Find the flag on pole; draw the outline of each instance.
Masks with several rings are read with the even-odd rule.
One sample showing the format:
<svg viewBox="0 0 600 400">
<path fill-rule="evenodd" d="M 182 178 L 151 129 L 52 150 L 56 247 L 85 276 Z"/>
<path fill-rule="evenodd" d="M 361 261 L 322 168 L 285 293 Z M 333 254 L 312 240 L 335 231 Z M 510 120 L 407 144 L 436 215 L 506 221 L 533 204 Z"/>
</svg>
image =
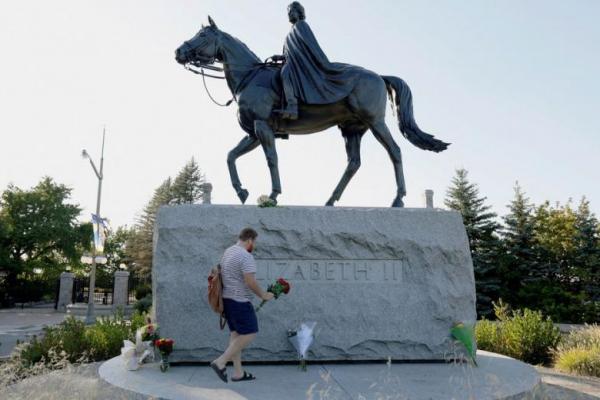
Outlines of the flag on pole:
<svg viewBox="0 0 600 400">
<path fill-rule="evenodd" d="M 107 235 L 109 231 L 109 227 L 106 219 L 100 217 L 95 214 L 92 214 L 93 232 L 93 244 L 96 250 L 96 254 L 103 254 L 104 249 L 104 245 Z"/>
</svg>

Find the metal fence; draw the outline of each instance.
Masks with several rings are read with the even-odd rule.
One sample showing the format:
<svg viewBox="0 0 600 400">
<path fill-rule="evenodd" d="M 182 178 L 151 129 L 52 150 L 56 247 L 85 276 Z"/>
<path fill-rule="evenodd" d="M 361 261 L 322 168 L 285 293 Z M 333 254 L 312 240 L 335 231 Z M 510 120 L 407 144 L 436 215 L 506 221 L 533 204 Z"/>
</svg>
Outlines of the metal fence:
<svg viewBox="0 0 600 400">
<path fill-rule="evenodd" d="M 102 285 L 96 286 L 93 296 L 93 300 L 95 304 L 111 305 L 113 302 L 114 278 Z M 73 280 L 72 303 L 88 303 L 89 299 L 89 278 L 76 278 Z"/>
<path fill-rule="evenodd" d="M 55 311 L 58 307 L 58 304 L 60 292 L 60 279 L 59 277 L 56 281 L 55 292 L 55 298 L 54 307 Z"/>
<path fill-rule="evenodd" d="M 151 287 L 151 277 L 140 277 L 132 272 L 129 277 L 128 288 L 128 304 L 132 304 L 137 301 L 136 297 L 136 293 L 141 289 L 146 290 L 146 288 Z"/>
</svg>

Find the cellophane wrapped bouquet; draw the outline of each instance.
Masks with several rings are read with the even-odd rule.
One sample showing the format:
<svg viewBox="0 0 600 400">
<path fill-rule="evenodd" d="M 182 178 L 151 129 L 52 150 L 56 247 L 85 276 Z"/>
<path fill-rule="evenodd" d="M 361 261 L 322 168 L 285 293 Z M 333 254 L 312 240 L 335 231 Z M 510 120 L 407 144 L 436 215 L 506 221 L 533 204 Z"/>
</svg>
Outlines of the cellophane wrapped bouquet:
<svg viewBox="0 0 600 400">
<path fill-rule="evenodd" d="M 308 351 L 314 340 L 314 330 L 317 323 L 312 321 L 301 323 L 299 329 L 295 330 L 288 330 L 288 339 L 297 352 L 300 361 L 299 368 L 303 371 L 307 371 L 306 360 Z"/>
<path fill-rule="evenodd" d="M 125 365 L 128 370 L 137 370 L 142 363 L 154 361 L 154 341 L 159 338 L 158 331 L 158 325 L 153 323 L 149 320 L 147 325 L 144 326 L 137 329 L 135 336 L 135 343 L 128 340 L 123 340 L 123 346 L 121 350 L 121 354 L 124 361 Z"/>
</svg>

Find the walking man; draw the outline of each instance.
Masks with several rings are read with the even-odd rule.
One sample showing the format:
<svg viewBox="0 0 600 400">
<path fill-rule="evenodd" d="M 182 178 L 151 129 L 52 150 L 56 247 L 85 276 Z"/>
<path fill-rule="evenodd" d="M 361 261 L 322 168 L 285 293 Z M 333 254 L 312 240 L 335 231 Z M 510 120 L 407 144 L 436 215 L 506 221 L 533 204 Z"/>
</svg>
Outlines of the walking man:
<svg viewBox="0 0 600 400">
<path fill-rule="evenodd" d="M 221 261 L 223 289 L 223 301 L 225 317 L 231 333 L 228 347 L 222 355 L 210 364 L 221 380 L 227 382 L 226 364 L 233 361 L 234 371 L 231 381 L 236 382 L 256 379 L 253 375 L 242 369 L 241 353 L 254 339 L 258 331 L 257 319 L 252 302 L 254 294 L 264 301 L 273 299 L 273 294 L 265 291 L 259 286 L 256 280 L 256 263 L 251 253 L 254 249 L 257 236 L 257 232 L 251 228 L 245 228 L 240 233 L 236 244 L 226 249 Z"/>
</svg>

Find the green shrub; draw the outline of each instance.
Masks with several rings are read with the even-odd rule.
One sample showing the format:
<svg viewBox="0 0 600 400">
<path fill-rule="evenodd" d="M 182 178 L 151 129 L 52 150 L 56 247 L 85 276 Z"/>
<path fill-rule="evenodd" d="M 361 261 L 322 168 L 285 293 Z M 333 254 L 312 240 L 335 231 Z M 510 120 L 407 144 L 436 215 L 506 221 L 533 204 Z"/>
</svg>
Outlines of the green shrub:
<svg viewBox="0 0 600 400">
<path fill-rule="evenodd" d="M 42 360 L 42 358 L 44 355 L 44 351 L 42 345 L 42 343 L 38 340 L 36 335 L 34 335 L 28 344 L 23 346 L 22 350 L 20 352 L 20 358 L 22 362 L 22 367 L 30 367 L 35 364 Z M 17 342 L 17 346 L 21 343 Z"/>
<path fill-rule="evenodd" d="M 120 350 L 123 345 L 123 340 L 128 339 L 131 333 L 130 323 L 124 319 L 121 313 L 117 313 L 114 317 L 103 317 L 98 319 L 95 325 L 88 327 L 85 332 L 85 338 L 90 359 L 95 361 L 104 360 L 114 357 L 120 354 Z"/>
<path fill-rule="evenodd" d="M 141 285 L 140 287 L 136 288 L 135 292 L 135 296 L 136 300 L 140 300 L 147 296 L 147 295 L 152 294 L 152 289 L 150 285 Z"/>
<path fill-rule="evenodd" d="M 136 311 L 135 311 L 131 318 L 130 326 L 131 330 L 131 335 L 129 339 L 129 340 L 134 341 L 135 341 L 135 332 L 140 328 L 148 324 L 148 319 L 149 317 L 147 313 L 143 313 Z"/>
<path fill-rule="evenodd" d="M 133 306 L 135 310 L 141 314 L 149 312 L 152 306 L 152 296 L 153 295 L 149 294 L 143 298 L 137 301 Z"/>
<path fill-rule="evenodd" d="M 477 322 L 475 329 L 475 337 L 478 349 L 494 352 L 499 352 L 497 345 L 499 342 L 499 329 L 497 323 L 484 319 Z"/>
<path fill-rule="evenodd" d="M 600 377 L 600 347 L 594 347 L 590 348 L 582 347 L 576 347 L 557 352 L 555 359 L 555 368 L 564 372 Z"/>
<path fill-rule="evenodd" d="M 86 357 L 88 348 L 87 344 L 84 337 L 85 327 L 85 323 L 70 316 L 57 326 L 45 327 L 43 337 L 39 340 L 35 336 L 23 349 L 22 359 L 27 365 L 32 365 L 44 359 L 48 359 L 48 355 L 51 350 L 59 354 L 64 352 L 69 362 L 78 362 Z"/>
<path fill-rule="evenodd" d="M 554 355 L 555 367 L 559 370 L 566 372 L 582 375 L 588 375 L 600 377 L 600 326 L 595 324 L 589 325 L 582 329 L 574 331 L 564 336 Z"/>
<path fill-rule="evenodd" d="M 547 363 L 551 358 L 551 354 L 556 348 L 560 340 L 560 332 L 549 317 L 544 318 L 541 312 L 527 309 L 511 311 L 509 306 L 501 301 L 497 304 L 493 302 L 497 322 L 482 320 L 477 323 L 475 333 L 478 348 L 506 355 L 532 364 Z"/>
<path fill-rule="evenodd" d="M 64 321 L 63 321 L 53 333 L 54 339 L 59 344 L 56 346 L 49 346 L 65 351 L 70 362 L 79 362 L 80 358 L 85 358 L 89 349 L 88 343 L 86 342 L 84 333 L 86 329 L 85 323 L 71 316 Z"/>
<path fill-rule="evenodd" d="M 86 326 L 84 322 L 70 316 L 57 326 L 45 327 L 43 337 L 39 338 L 35 336 L 27 343 L 17 345 L 13 359 L 19 359 L 20 365 L 24 368 L 32 368 L 40 363 L 45 364 L 52 363 L 56 364 L 57 357 L 64 358 L 66 362 L 74 363 L 105 360 L 120 354 L 120 350 L 123 345 L 123 340 L 135 340 L 135 331 L 147 323 L 147 315 L 135 312 L 130 322 L 123 318 L 122 312 L 118 311 L 113 317 L 99 317 L 94 325 Z"/>
<path fill-rule="evenodd" d="M 560 340 L 560 330 L 555 326 L 549 317 L 544 318 L 541 312 L 525 309 L 514 311 L 511 318 L 505 321 L 501 322 L 501 328 L 504 346 L 505 350 L 504 354 L 532 364 L 547 363 L 551 358 L 552 351 L 555 350 Z"/>
<path fill-rule="evenodd" d="M 574 348 L 585 348 L 600 347 L 600 325 L 595 324 L 591 325 L 587 325 L 582 329 L 575 330 L 564 336 L 558 348 L 558 351 L 571 349 Z"/>
</svg>

